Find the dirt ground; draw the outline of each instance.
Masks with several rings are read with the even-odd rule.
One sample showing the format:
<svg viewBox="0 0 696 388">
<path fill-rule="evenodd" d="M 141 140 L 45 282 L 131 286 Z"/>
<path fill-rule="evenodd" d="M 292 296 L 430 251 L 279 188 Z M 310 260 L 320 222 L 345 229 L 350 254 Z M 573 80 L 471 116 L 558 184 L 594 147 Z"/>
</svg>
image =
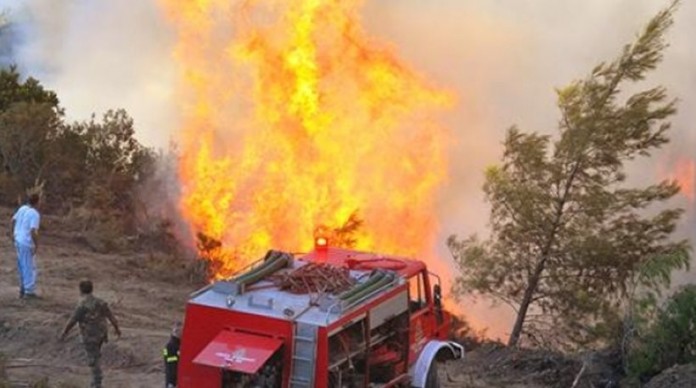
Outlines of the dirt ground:
<svg viewBox="0 0 696 388">
<path fill-rule="evenodd" d="M 200 287 L 183 278 L 179 281 L 170 280 L 171 273 L 163 259 L 144 253 L 122 254 L 116 255 L 95 253 L 85 245 L 79 235 L 68 230 L 63 221 L 45 216 L 42 220 L 41 244 L 37 255 L 39 300 L 19 300 L 15 253 L 10 239 L 5 236 L 5 227 L 0 223 L 0 326 L 0 354 L 4 359 L 5 371 L 10 387 L 85 387 L 89 385 L 89 372 L 79 340 L 79 331 L 77 326 L 65 342 L 58 341 L 58 336 L 78 301 L 77 283 L 84 278 L 90 278 L 95 284 L 94 294 L 108 302 L 120 323 L 123 334 L 117 341 L 110 332 L 111 340 L 103 349 L 102 360 L 105 387 L 163 387 L 163 369 L 160 351 L 168 339 L 172 322 L 182 319 L 185 302 L 189 293 Z M 11 209 L 0 209 L 0 220 L 10 220 Z"/>
<path fill-rule="evenodd" d="M 470 388 L 558 388 L 601 388 L 618 387 L 621 376 L 616 375 L 616 366 L 611 364 L 613 356 L 609 354 L 597 354 L 582 356 L 567 356 L 549 351 L 537 349 L 511 349 L 495 343 L 488 343 L 468 353 L 464 360 L 450 361 L 439 367 L 440 384 L 445 388 L 463 387 Z"/>
</svg>

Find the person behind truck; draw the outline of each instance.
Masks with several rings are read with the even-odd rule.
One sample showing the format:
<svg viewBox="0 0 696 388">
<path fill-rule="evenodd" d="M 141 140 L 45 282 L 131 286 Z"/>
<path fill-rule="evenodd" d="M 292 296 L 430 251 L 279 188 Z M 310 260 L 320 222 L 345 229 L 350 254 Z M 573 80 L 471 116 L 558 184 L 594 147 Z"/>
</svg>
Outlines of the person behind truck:
<svg viewBox="0 0 696 388">
<path fill-rule="evenodd" d="M 163 350 L 163 354 L 165 371 L 165 388 L 176 388 L 177 384 L 177 373 L 180 350 L 181 324 L 180 322 L 176 322 L 173 327 L 171 333 L 170 338 Z"/>
<path fill-rule="evenodd" d="M 91 281 L 84 280 L 79 283 L 79 288 L 81 299 L 72 316 L 66 325 L 60 337 L 60 341 L 64 341 L 69 332 L 75 325 L 79 323 L 82 341 L 92 373 L 92 382 L 90 387 L 95 388 L 102 388 L 102 372 L 100 367 L 101 349 L 102 345 L 108 341 L 107 319 L 112 324 L 117 338 L 121 337 L 121 332 L 117 321 L 106 302 L 92 295 L 93 285 Z"/>
</svg>

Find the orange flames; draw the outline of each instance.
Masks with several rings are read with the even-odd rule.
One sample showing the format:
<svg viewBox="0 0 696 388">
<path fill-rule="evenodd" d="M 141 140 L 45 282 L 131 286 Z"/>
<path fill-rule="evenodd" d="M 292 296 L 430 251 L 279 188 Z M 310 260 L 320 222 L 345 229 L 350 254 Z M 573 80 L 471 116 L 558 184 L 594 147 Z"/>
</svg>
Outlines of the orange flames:
<svg viewBox="0 0 696 388">
<path fill-rule="evenodd" d="M 682 194 L 688 198 L 690 202 L 694 202 L 696 199 L 696 161 L 692 160 L 682 159 L 677 164 L 670 178 L 675 180 L 679 186 Z"/>
<path fill-rule="evenodd" d="M 412 256 L 430 253 L 438 226 L 434 214 L 434 201 L 447 173 L 446 156 L 449 132 L 436 121 L 435 114 L 451 105 L 453 96 L 436 88 L 397 58 L 388 46 L 367 35 L 359 23 L 360 0 L 161 0 L 179 37 L 175 54 L 183 76 L 180 92 L 184 122 L 180 138 L 181 155 L 179 175 L 182 186 L 181 212 L 194 230 L 223 243 L 215 257 L 222 266 L 217 276 L 222 278 L 263 254 L 269 248 L 297 251 L 310 250 L 316 230 L 337 230 L 358 218 L 363 222 L 351 242 L 356 248 Z"/>
</svg>

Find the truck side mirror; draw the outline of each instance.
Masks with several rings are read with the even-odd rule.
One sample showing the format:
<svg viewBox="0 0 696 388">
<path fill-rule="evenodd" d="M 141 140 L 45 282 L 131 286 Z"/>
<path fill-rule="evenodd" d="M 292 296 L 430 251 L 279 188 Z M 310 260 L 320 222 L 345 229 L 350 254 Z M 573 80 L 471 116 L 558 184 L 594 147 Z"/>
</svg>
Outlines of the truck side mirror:
<svg viewBox="0 0 696 388">
<path fill-rule="evenodd" d="M 441 288 L 439 284 L 435 284 L 433 288 L 433 294 L 434 294 L 433 298 L 434 304 L 438 309 L 442 307 L 442 300 Z"/>
</svg>

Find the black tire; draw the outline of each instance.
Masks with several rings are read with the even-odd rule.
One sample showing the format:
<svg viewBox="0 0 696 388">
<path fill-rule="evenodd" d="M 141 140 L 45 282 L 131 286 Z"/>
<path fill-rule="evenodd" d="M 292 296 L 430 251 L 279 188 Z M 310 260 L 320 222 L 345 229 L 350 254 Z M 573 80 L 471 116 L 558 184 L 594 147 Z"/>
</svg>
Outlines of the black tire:
<svg viewBox="0 0 696 388">
<path fill-rule="evenodd" d="M 430 366 L 426 380 L 425 387 L 426 388 L 438 388 L 440 387 L 438 375 L 438 368 L 437 363 L 434 359 Z"/>
</svg>

